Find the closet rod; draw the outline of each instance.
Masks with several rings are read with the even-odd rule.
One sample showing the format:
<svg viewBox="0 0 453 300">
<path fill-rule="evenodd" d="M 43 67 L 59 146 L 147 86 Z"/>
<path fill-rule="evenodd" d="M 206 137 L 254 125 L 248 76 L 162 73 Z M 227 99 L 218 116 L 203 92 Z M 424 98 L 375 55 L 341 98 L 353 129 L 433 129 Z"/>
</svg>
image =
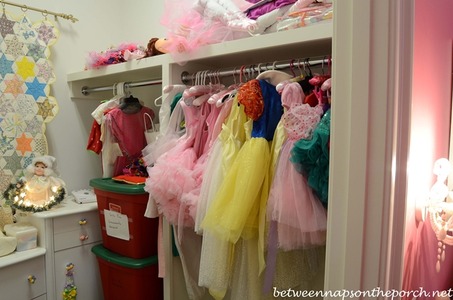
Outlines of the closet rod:
<svg viewBox="0 0 453 300">
<path fill-rule="evenodd" d="M 127 89 L 135 87 L 149 86 L 154 85 L 162 84 L 162 80 L 160 79 L 154 79 L 152 80 L 141 81 L 135 82 L 125 82 L 124 84 L 124 88 Z M 86 96 L 90 93 L 95 92 L 105 91 L 114 90 L 116 86 L 116 85 L 90 88 L 84 85 L 81 89 L 82 94 Z"/>
<path fill-rule="evenodd" d="M 47 14 L 53 15 L 56 17 L 54 18 L 60 17 L 64 19 L 70 20 L 74 23 L 79 20 L 70 14 L 58 13 L 50 11 L 32 7 L 25 5 L 15 3 L 1 0 L 0 2 L 4 10 L 5 5 L 9 5 L 19 7 L 25 12 L 29 10 L 40 12 L 45 16 L 49 15 Z"/>
<path fill-rule="evenodd" d="M 327 56 L 323 56 L 320 60 L 319 57 L 315 60 L 309 58 L 299 59 L 294 59 L 289 62 L 288 61 L 284 62 L 260 63 L 256 65 L 246 65 L 232 69 L 214 71 L 216 70 L 209 70 L 201 71 L 191 74 L 184 70 L 181 74 L 181 80 L 184 84 L 188 84 L 194 81 L 198 76 L 206 78 L 221 77 L 244 74 L 249 74 L 255 72 L 259 72 L 271 70 L 281 70 L 296 67 L 309 67 L 317 65 L 328 65 L 329 59 Z"/>
</svg>

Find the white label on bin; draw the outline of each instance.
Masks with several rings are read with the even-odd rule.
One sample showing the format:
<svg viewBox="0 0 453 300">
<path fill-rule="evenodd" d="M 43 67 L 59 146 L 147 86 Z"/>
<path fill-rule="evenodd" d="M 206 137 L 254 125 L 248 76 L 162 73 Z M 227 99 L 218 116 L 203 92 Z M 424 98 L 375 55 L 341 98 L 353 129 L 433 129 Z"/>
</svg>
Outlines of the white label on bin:
<svg viewBox="0 0 453 300">
<path fill-rule="evenodd" d="M 128 225 L 128 216 L 117 212 L 104 209 L 105 224 L 106 230 L 106 235 L 110 236 L 124 240 L 130 240 L 129 228 Z"/>
</svg>

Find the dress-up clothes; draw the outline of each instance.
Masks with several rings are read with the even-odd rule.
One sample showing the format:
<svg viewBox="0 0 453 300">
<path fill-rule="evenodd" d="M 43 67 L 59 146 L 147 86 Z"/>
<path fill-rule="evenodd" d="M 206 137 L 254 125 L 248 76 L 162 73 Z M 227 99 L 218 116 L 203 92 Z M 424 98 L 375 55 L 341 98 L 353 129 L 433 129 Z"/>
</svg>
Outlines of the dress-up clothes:
<svg viewBox="0 0 453 300">
<path fill-rule="evenodd" d="M 252 121 L 247 121 L 243 106 L 238 106 L 237 94 L 228 106 L 226 102 L 224 109 L 230 108 L 230 112 L 220 133 L 213 146 L 207 163 L 207 167 L 201 189 L 200 199 L 198 204 L 196 230 L 201 233 L 202 229 L 201 224 L 215 197 L 223 181 L 245 140 L 245 135 L 244 124 Z M 231 255 L 233 251 L 233 244 L 227 241 L 220 239 L 209 231 L 204 231 L 203 236 L 200 264 L 199 285 L 209 288 L 209 292 L 216 300 L 223 299 L 229 286 L 232 269 Z"/>
<path fill-rule="evenodd" d="M 124 113 L 121 109 L 115 108 L 109 111 L 105 116 L 105 125 L 110 134 L 109 140 L 104 145 L 106 148 L 116 144 L 118 145 L 122 155 L 117 157 L 115 162 L 113 176 L 119 175 L 123 174 L 123 169 L 134 161 L 142 156 L 142 150 L 146 145 L 146 139 L 144 133 L 145 129 L 144 114 L 147 113 L 152 117 L 154 117 L 153 109 L 143 106 L 139 112 L 131 114 Z M 150 129 L 151 125 L 148 119 L 146 126 Z"/>
<path fill-rule="evenodd" d="M 316 246 L 325 245 L 327 217 L 326 210 L 308 185 L 307 180 L 302 174 L 298 172 L 290 161 L 290 153 L 295 142 L 301 139 L 311 139 L 314 129 L 320 121 L 323 110 L 321 104 L 314 107 L 302 103 L 303 97 L 303 91 L 298 83 L 289 83 L 283 90 L 282 99 L 283 105 L 287 108 L 282 118 L 287 138 L 281 149 L 270 192 L 267 209 L 269 221 L 276 221 L 279 249 L 290 250 Z"/>
<path fill-rule="evenodd" d="M 145 189 L 152 195 L 152 200 L 155 201 L 159 214 L 163 214 L 171 224 L 183 226 L 193 227 L 196 206 L 187 204 L 184 211 L 181 211 L 181 198 L 184 193 L 188 193 L 197 187 L 197 183 L 192 173 L 197 160 L 199 148 L 203 139 L 200 127 L 204 125 L 208 112 L 209 106 L 206 104 L 199 107 L 189 106 L 180 100 L 179 104 L 184 112 L 186 131 L 184 135 L 179 139 L 174 147 L 159 157 L 152 168 L 148 168 L 148 176 Z"/>
<path fill-rule="evenodd" d="M 330 128 L 331 112 L 330 114 L 330 109 L 326 111 L 318 125 L 315 129 L 311 139 L 301 139 L 295 143 L 291 153 L 291 162 L 295 165 L 296 169 L 307 177 L 308 184 L 315 192 L 324 205 L 327 206 L 328 198 L 329 161 Z"/>
<path fill-rule="evenodd" d="M 269 182 L 268 169 L 270 161 L 270 149 L 269 142 L 272 138 L 276 127 L 282 115 L 281 99 L 274 86 L 266 81 L 251 80 L 242 86 L 238 96 L 240 101 L 245 107 L 246 114 L 252 119 L 257 118 L 253 123 L 253 128 L 246 128 L 247 140 L 239 151 L 230 169 L 224 179 L 217 194 L 208 210 L 202 225 L 204 232 L 212 233 L 219 239 L 235 244 L 240 238 L 257 240 L 258 245 L 254 246 L 257 255 L 245 263 L 255 267 L 258 263 L 256 278 L 264 268 L 264 227 L 265 207 L 268 195 L 268 186 Z M 258 111 L 262 111 L 260 116 Z"/>
</svg>

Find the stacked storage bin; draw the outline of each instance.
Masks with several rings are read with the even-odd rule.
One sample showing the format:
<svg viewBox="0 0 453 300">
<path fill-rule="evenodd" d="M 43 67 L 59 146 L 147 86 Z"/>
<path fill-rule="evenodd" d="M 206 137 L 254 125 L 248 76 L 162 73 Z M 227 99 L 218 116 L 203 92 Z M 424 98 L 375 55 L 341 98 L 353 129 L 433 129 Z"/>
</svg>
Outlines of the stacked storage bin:
<svg viewBox="0 0 453 300">
<path fill-rule="evenodd" d="M 151 299 L 156 300 L 163 299 L 163 284 L 162 279 L 158 278 L 157 245 L 158 219 L 152 219 L 144 217 L 149 195 L 144 190 L 142 185 L 133 185 L 116 182 L 108 178 L 90 179 L 90 184 L 94 189 L 98 205 L 99 217 L 101 224 L 103 244 L 92 247 L 92 252 L 96 255 L 98 260 L 105 300 L 121 300 L 125 299 L 132 300 L 138 299 L 143 300 Z"/>
</svg>

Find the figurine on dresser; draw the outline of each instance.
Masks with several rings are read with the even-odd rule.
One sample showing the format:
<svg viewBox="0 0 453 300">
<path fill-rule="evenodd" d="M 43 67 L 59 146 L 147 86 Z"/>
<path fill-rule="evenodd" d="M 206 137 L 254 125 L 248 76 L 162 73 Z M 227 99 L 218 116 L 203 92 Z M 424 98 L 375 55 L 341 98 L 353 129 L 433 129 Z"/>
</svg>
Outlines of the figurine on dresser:
<svg viewBox="0 0 453 300">
<path fill-rule="evenodd" d="M 27 212 L 37 212 L 47 210 L 59 203 L 63 200 L 66 192 L 64 181 L 58 177 L 55 167 L 56 159 L 48 155 L 34 157 L 32 163 L 24 169 L 24 176 L 20 178 L 17 182 L 11 183 L 8 189 L 3 193 L 7 204 L 16 209 Z"/>
</svg>

